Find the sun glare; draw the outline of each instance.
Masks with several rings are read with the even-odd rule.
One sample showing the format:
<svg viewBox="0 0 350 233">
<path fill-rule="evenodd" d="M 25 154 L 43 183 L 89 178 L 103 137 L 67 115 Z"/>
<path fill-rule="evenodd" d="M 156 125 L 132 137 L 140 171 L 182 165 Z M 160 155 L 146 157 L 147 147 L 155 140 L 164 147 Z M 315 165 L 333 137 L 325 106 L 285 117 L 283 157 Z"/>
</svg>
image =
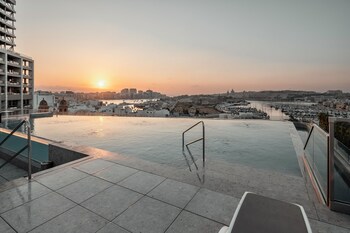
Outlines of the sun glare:
<svg viewBox="0 0 350 233">
<path fill-rule="evenodd" d="M 97 86 L 100 88 L 104 88 L 106 84 L 104 80 L 100 80 L 99 82 L 98 80 Z"/>
</svg>

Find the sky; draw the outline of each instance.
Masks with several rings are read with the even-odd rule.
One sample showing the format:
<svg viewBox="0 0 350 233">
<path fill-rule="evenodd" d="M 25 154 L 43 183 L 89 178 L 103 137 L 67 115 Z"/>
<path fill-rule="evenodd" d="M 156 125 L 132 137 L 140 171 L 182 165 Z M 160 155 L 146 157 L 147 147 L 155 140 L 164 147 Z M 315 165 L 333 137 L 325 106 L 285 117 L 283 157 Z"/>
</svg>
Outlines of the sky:
<svg viewBox="0 0 350 233">
<path fill-rule="evenodd" d="M 224 0 L 72 0 L 68 1 L 46 0 L 17 0 L 16 11 L 16 51 L 31 56 L 35 61 L 35 90 L 118 91 L 125 87 L 133 87 L 143 90 L 150 89 L 170 95 L 222 93 L 232 89 L 236 91 L 251 90 L 303 90 L 324 91 L 332 89 L 339 89 L 350 92 L 350 0 L 344 0 Z"/>
</svg>

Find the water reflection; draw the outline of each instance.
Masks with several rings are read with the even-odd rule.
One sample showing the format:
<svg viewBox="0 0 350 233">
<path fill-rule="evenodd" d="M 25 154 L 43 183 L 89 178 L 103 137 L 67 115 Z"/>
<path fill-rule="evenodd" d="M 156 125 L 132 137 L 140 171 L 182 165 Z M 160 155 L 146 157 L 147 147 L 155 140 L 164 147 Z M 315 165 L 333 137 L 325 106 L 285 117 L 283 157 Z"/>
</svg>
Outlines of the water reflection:
<svg viewBox="0 0 350 233">
<path fill-rule="evenodd" d="M 270 120 L 281 121 L 290 119 L 289 118 L 289 117 L 283 113 L 280 109 L 276 110 L 275 108 L 271 107 L 272 103 L 273 102 L 261 101 L 249 101 L 250 103 L 250 107 L 255 108 L 258 110 L 260 110 L 267 113 L 270 117 Z"/>
</svg>

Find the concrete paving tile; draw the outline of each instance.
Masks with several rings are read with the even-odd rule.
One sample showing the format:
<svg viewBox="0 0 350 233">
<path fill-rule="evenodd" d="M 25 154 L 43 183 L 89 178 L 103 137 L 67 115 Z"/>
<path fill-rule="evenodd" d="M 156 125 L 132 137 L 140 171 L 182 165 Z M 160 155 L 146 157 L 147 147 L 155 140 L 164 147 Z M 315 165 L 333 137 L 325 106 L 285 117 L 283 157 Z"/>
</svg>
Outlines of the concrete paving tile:
<svg viewBox="0 0 350 233">
<path fill-rule="evenodd" d="M 34 181 L 32 181 L 20 186 L 4 191 L 0 193 L 0 213 L 3 213 L 7 211 L 34 199 L 49 193 L 53 191 L 40 184 Z"/>
<path fill-rule="evenodd" d="M 292 199 L 309 200 L 309 197 L 307 193 L 306 188 L 302 189 L 299 189 L 291 185 L 290 187 L 285 187 L 277 185 L 271 184 L 262 184 L 260 188 L 262 195 L 264 195 L 270 197 L 279 199 L 285 197 L 289 197 L 287 198 Z"/>
<path fill-rule="evenodd" d="M 167 233 L 184 233 L 182 232 L 191 233 L 199 233 L 197 232 L 206 233 L 214 233 L 219 232 L 219 231 L 223 226 L 223 225 L 200 216 L 190 213 L 186 211 L 182 211 L 181 213 L 169 228 L 166 232 Z"/>
<path fill-rule="evenodd" d="M 199 187 L 176 181 L 168 179 L 167 179 L 149 193 L 148 196 L 152 197 L 159 200 L 163 201 L 176 206 L 183 209 L 196 193 L 198 191 Z"/>
<path fill-rule="evenodd" d="M 303 177 L 299 176 L 295 176 L 278 173 L 276 171 L 276 174 L 271 174 L 268 178 L 269 182 L 274 184 L 281 185 L 285 185 L 290 186 L 291 184 L 295 185 L 299 185 L 304 187 L 305 189 L 305 181 Z"/>
<path fill-rule="evenodd" d="M 118 183 L 120 185 L 125 187 L 136 191 L 140 193 L 146 194 L 147 193 L 163 181 L 166 178 L 141 171 L 133 175 Z"/>
<path fill-rule="evenodd" d="M 223 194 L 215 192 L 205 189 L 201 189 L 190 202 L 185 209 L 189 211 L 208 218 L 216 221 L 226 225 L 230 225 L 229 224 L 232 218 L 235 210 L 239 202 L 239 199 Z"/>
<path fill-rule="evenodd" d="M 112 183 L 103 180 L 95 177 L 93 176 L 89 176 L 87 177 L 82 179 L 69 185 L 57 190 L 57 192 L 71 200 L 77 203 L 80 203 L 86 200 L 100 192 L 113 185 Z"/>
<path fill-rule="evenodd" d="M 55 193 L 50 193 L 35 200 L 27 203 L 9 211 L 4 213 L 1 215 L 16 231 L 21 232 L 27 232 L 64 212 L 69 209 L 75 206 L 75 204 L 67 199 Z"/>
<path fill-rule="evenodd" d="M 350 229 L 350 215 L 340 213 L 329 210 L 327 207 L 320 204 L 315 204 L 317 213 L 320 221 L 334 225 L 335 225 L 349 229 Z"/>
<path fill-rule="evenodd" d="M 139 171 L 138 170 L 123 166 L 115 164 L 95 174 L 94 175 L 101 178 L 111 182 L 113 183 L 117 183 L 122 180 L 131 175 L 132 175 Z"/>
<path fill-rule="evenodd" d="M 48 233 L 46 232 L 55 233 L 62 233 L 60 232 L 69 233 L 94 233 L 100 229 L 108 223 L 108 221 L 97 215 L 79 206 L 77 206 L 68 211 L 54 218 L 42 225 L 30 232 L 31 233 Z"/>
<path fill-rule="evenodd" d="M 142 195 L 138 193 L 132 191 L 116 185 L 115 185 L 101 192 L 93 197 L 82 203 L 82 207 L 83 206 L 92 211 L 104 217 L 109 220 L 112 220 L 130 206 L 142 197 Z"/>
<path fill-rule="evenodd" d="M 309 201 L 301 200 L 289 200 L 289 202 L 301 205 L 304 209 L 308 218 L 318 219 L 318 217 L 315 206 L 314 206 L 313 202 Z"/>
<path fill-rule="evenodd" d="M 53 172 L 48 174 L 45 174 L 37 178 L 36 180 L 40 183 L 50 188 L 51 189 L 56 190 L 61 188 L 72 183 L 85 177 L 89 175 L 87 174 L 71 168 L 68 168 L 57 172 Z"/>
<path fill-rule="evenodd" d="M 0 220 L 0 232 L 3 233 L 16 233 L 1 217 Z"/>
<path fill-rule="evenodd" d="M 145 197 L 130 207 L 123 213 L 114 220 L 115 223 L 132 232 L 155 233 L 163 233 L 170 225 L 181 211 L 180 209 L 159 201 L 145 196 Z"/>
<path fill-rule="evenodd" d="M 316 220 L 310 219 L 309 220 L 312 230 L 313 233 L 349 233 L 350 231 L 350 229 L 348 229 L 340 227 L 322 222 Z"/>
<path fill-rule="evenodd" d="M 82 164 L 75 167 L 75 168 L 85 172 L 91 174 L 95 173 L 104 169 L 115 164 L 111 162 L 99 159 L 96 159 Z"/>
<path fill-rule="evenodd" d="M 122 228 L 111 222 L 112 223 L 107 224 L 107 225 L 97 232 L 98 233 L 128 233 L 130 232 Z"/>
</svg>

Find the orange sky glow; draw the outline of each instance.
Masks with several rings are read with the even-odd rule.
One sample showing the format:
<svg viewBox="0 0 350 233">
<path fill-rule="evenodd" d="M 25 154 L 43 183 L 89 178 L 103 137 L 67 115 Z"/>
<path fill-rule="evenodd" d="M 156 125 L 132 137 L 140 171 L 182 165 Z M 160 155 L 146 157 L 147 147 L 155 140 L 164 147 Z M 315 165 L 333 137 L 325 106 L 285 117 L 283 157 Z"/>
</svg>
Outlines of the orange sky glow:
<svg viewBox="0 0 350 233">
<path fill-rule="evenodd" d="M 119 91 L 123 88 L 152 89 L 169 95 L 215 93 L 222 93 L 232 89 L 236 91 L 251 90 L 283 90 L 287 89 L 325 91 L 331 89 L 340 89 L 350 92 L 350 30 L 348 26 L 350 19 L 348 12 L 349 2 L 342 2 L 343 6 L 335 6 L 325 1 L 317 5 L 306 3 L 297 6 L 292 3 L 267 5 L 257 1 L 253 4 L 243 4 L 226 1 L 204 1 L 199 4 L 195 1 L 183 1 L 168 3 L 157 0 L 157 7 L 141 2 L 134 4 L 128 1 L 89 1 L 77 0 L 73 2 L 42 0 L 18 0 L 16 8 L 16 35 L 17 51 L 33 57 L 35 61 L 35 89 L 58 91 L 67 90 L 90 92 L 99 91 Z M 299 16 L 295 18 L 296 11 Z"/>
</svg>

